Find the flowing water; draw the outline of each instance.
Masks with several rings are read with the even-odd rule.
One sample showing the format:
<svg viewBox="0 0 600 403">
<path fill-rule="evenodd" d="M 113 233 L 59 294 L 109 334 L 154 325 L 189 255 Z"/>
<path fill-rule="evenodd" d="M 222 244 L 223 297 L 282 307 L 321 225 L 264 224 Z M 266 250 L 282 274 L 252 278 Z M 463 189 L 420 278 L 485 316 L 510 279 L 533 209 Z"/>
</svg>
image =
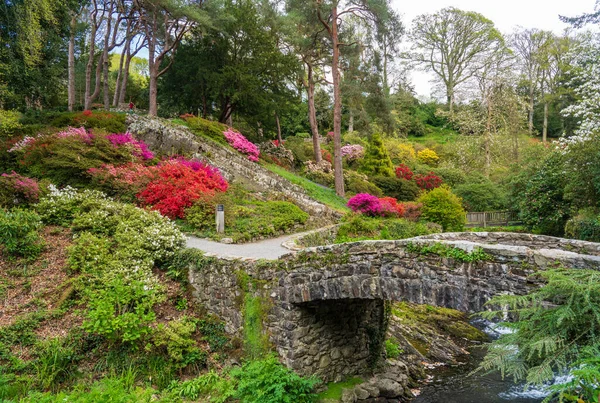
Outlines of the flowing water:
<svg viewBox="0 0 600 403">
<path fill-rule="evenodd" d="M 540 403 L 548 394 L 546 388 L 540 387 L 530 388 L 525 390 L 523 384 L 515 384 L 511 378 L 502 379 L 499 373 L 487 374 L 476 374 L 469 376 L 470 371 L 474 370 L 485 355 L 485 349 L 481 347 L 474 347 L 470 349 L 471 355 L 468 361 L 462 365 L 456 366 L 442 366 L 430 371 L 428 383 L 421 388 L 421 394 L 411 402 L 414 403 L 504 403 L 508 402 L 519 403 Z M 474 323 L 492 337 L 496 337 L 508 329 L 482 322 Z"/>
</svg>

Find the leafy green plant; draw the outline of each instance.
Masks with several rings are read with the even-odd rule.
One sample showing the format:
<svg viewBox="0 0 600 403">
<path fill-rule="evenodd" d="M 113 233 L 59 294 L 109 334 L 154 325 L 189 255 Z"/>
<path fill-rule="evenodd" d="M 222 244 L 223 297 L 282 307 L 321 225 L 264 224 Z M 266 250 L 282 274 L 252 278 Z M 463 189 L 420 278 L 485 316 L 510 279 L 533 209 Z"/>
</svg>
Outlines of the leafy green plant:
<svg viewBox="0 0 600 403">
<path fill-rule="evenodd" d="M 388 358 L 395 359 L 399 357 L 403 352 L 403 351 L 399 346 L 396 340 L 392 339 L 386 339 L 385 342 L 385 348 L 386 354 Z"/>
<path fill-rule="evenodd" d="M 44 243 L 37 231 L 41 228 L 42 223 L 39 215 L 32 211 L 16 208 L 11 210 L 4 210 L 0 209 L 0 243 L 4 248 L 5 251 L 11 255 L 30 259 L 34 259 L 41 253 L 44 248 Z"/>
<path fill-rule="evenodd" d="M 21 128 L 21 124 L 19 122 L 20 117 L 20 113 L 17 111 L 4 110 L 0 109 L 0 137 L 9 135 L 14 134 L 17 130 Z"/>
<path fill-rule="evenodd" d="M 262 360 L 251 361 L 243 365 L 242 368 L 232 370 L 231 375 L 238 382 L 235 397 L 239 399 L 243 403 L 312 403 L 315 399 L 314 387 L 320 382 L 313 378 L 303 378 L 281 365 L 275 356 L 271 355 Z"/>
<path fill-rule="evenodd" d="M 207 373 L 196 378 L 181 382 L 173 381 L 169 387 L 169 391 L 180 397 L 197 401 L 200 397 L 210 395 L 209 403 L 223 403 L 233 396 L 235 392 L 234 390 L 235 384 L 232 380 L 221 376 L 212 370 Z"/>
<path fill-rule="evenodd" d="M 196 325 L 195 321 L 187 317 L 183 317 L 177 320 L 165 324 L 158 324 L 152 335 L 152 342 L 155 347 L 164 350 L 169 359 L 175 363 L 178 367 L 183 368 L 192 363 L 197 364 L 204 365 L 206 361 L 206 354 L 201 351 L 193 337 L 196 332 Z"/>
<path fill-rule="evenodd" d="M 37 359 L 34 363 L 34 367 L 36 375 L 36 380 L 42 389 L 46 390 L 50 389 L 56 392 L 60 385 L 73 377 L 76 372 L 76 365 L 77 358 L 74 349 L 64 340 L 56 338 L 45 341 L 37 348 Z"/>
<path fill-rule="evenodd" d="M 410 242 L 405 246 L 408 252 L 426 255 L 429 254 L 434 254 L 439 256 L 451 258 L 459 261 L 466 262 L 489 261 L 492 257 L 483 251 L 483 249 L 479 247 L 475 248 L 472 252 L 468 252 L 462 249 L 440 243 L 424 244 L 418 244 Z"/>
<path fill-rule="evenodd" d="M 417 201 L 422 204 L 422 218 L 435 223 L 442 225 L 444 231 L 463 231 L 466 220 L 466 216 L 460 198 L 455 195 L 448 186 L 442 186 L 434 189 L 422 195 Z"/>
</svg>

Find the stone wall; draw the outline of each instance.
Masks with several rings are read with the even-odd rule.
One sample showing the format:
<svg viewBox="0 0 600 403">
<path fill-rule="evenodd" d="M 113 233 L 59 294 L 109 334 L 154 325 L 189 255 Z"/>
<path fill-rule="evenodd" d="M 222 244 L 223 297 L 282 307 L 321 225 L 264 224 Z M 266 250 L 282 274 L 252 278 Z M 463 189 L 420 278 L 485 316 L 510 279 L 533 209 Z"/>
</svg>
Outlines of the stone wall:
<svg viewBox="0 0 600 403">
<path fill-rule="evenodd" d="M 304 189 L 275 174 L 259 165 L 250 161 L 239 153 L 205 138 L 197 136 L 184 126 L 174 124 L 161 119 L 135 115 L 129 115 L 127 119 L 128 129 L 135 137 L 144 141 L 152 150 L 164 155 L 197 155 L 220 169 L 225 178 L 229 181 L 240 180 L 251 183 L 256 189 L 272 191 L 280 193 L 311 215 L 323 218 L 336 218 L 340 216 L 338 212 L 316 201 L 306 194 Z"/>
<path fill-rule="evenodd" d="M 579 254 L 571 251 L 541 248 L 544 237 L 529 236 L 530 246 L 484 243 L 460 240 L 457 235 L 446 235 L 447 239 L 429 239 L 419 238 L 397 241 L 368 241 L 312 248 L 286 256 L 275 262 L 206 258 L 199 267 L 192 268 L 189 277 L 197 298 L 212 312 L 224 319 L 228 332 L 239 333 L 244 322 L 240 308 L 242 289 L 246 289 L 269 300 L 269 311 L 264 319 L 264 331 L 286 365 L 304 375 L 317 374 L 326 381 L 337 380 L 346 375 L 360 375 L 370 370 L 368 363 L 378 351 L 382 340 L 372 335 L 372 330 L 385 326 L 384 301 L 403 301 L 447 307 L 467 312 L 486 310 L 485 304 L 492 296 L 503 293 L 524 294 L 540 283 L 529 276 L 542 269 L 556 265 L 579 268 L 600 269 L 600 256 Z M 407 244 L 429 244 L 436 242 L 470 251 L 480 248 L 491 258 L 483 261 L 465 262 L 435 255 L 423 255 L 407 251 Z M 555 245 L 565 244 L 567 240 L 558 240 Z M 586 245 L 587 250 L 594 250 L 594 245 Z M 510 237 L 502 235 L 508 244 Z"/>
</svg>

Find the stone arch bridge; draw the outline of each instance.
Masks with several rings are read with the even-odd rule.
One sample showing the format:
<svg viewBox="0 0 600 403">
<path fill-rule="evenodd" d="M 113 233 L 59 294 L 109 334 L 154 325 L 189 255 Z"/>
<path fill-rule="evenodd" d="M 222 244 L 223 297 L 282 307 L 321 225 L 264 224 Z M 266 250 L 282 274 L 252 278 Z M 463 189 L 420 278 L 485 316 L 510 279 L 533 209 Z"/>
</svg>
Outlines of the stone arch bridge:
<svg viewBox="0 0 600 403">
<path fill-rule="evenodd" d="M 537 271 L 556 266 L 587 269 L 600 269 L 600 244 L 535 235 L 506 233 L 447 233 L 396 241 L 367 241 L 311 248 L 271 261 L 260 261 L 207 257 L 190 267 L 189 278 L 196 297 L 210 312 L 225 320 L 227 332 L 241 334 L 245 321 L 245 304 L 249 296 L 260 300 L 263 314 L 261 318 L 263 333 L 277 351 L 285 364 L 300 374 L 315 375 L 327 381 L 366 373 L 380 357 L 387 324 L 386 301 L 403 301 L 447 307 L 467 312 L 481 311 L 492 296 L 503 293 L 523 294 L 539 283 L 530 276 Z M 438 250 L 459 249 L 468 253 L 477 252 L 478 259 L 469 262 L 445 256 L 457 254 L 423 253 L 423 246 L 441 244 Z"/>
</svg>

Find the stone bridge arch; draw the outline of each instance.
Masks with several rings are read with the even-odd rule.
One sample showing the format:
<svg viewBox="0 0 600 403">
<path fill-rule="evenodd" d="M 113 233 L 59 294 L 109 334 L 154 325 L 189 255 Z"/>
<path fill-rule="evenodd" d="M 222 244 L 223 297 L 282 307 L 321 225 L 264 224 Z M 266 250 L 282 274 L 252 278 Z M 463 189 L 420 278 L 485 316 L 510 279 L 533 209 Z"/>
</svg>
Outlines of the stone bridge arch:
<svg viewBox="0 0 600 403">
<path fill-rule="evenodd" d="M 523 294 L 538 285 L 529 275 L 553 265 L 577 268 L 600 269 L 600 244 L 525 234 L 499 233 L 448 233 L 397 241 L 367 241 L 311 248 L 284 257 L 276 262 L 210 258 L 203 261 L 201 267 L 190 270 L 190 281 L 197 297 L 209 311 L 223 318 L 230 333 L 240 333 L 244 322 L 240 301 L 243 294 L 250 292 L 265 299 L 268 309 L 263 321 L 265 333 L 285 364 L 301 374 L 318 376 L 327 381 L 367 372 L 381 355 L 382 342 L 387 326 L 386 301 L 403 301 L 447 307 L 467 312 L 481 311 L 492 296 L 502 293 Z M 480 250 L 486 254 L 486 259 L 467 262 L 435 254 L 418 254 L 419 247 L 436 243 L 470 252 Z"/>
</svg>

